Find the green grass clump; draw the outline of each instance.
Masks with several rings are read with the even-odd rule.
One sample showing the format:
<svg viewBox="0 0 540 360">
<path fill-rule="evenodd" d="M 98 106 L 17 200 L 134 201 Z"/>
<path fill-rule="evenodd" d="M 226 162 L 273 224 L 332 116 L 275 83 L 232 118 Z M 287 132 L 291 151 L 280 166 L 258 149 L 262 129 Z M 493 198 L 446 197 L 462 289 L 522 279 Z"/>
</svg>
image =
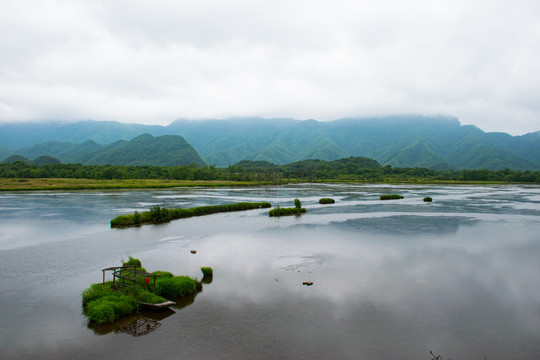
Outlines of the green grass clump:
<svg viewBox="0 0 540 360">
<path fill-rule="evenodd" d="M 269 211 L 269 216 L 271 217 L 275 217 L 293 215 L 301 215 L 302 213 L 306 213 L 307 211 L 306 209 L 301 207 L 301 202 L 297 197 L 294 201 L 295 207 L 293 208 L 282 208 L 278 206 L 275 208 Z"/>
<path fill-rule="evenodd" d="M 97 300 L 92 302 L 88 305 L 86 311 L 86 315 L 91 322 L 99 324 L 103 324 L 115 322 L 116 318 L 113 305 L 111 302 L 105 302 Z"/>
<path fill-rule="evenodd" d="M 158 276 L 161 278 L 171 278 L 175 276 L 171 273 L 166 271 L 156 271 L 151 273 Z"/>
<path fill-rule="evenodd" d="M 293 215 L 299 215 L 308 211 L 304 208 L 299 209 L 295 208 L 282 208 L 278 206 L 278 207 L 275 208 L 269 211 L 269 216 L 271 217 L 275 217 Z"/>
<path fill-rule="evenodd" d="M 213 269 L 210 267 L 201 267 L 201 270 L 203 274 L 203 277 L 213 277 Z"/>
<path fill-rule="evenodd" d="M 196 291 L 196 280 L 190 277 L 186 276 L 176 276 L 171 278 L 159 279 L 156 283 L 156 294 L 168 298 L 175 298 L 194 294 Z"/>
<path fill-rule="evenodd" d="M 108 282 L 104 284 L 93 284 L 82 292 L 82 301 L 83 307 L 86 307 L 89 302 L 96 300 L 103 296 L 112 292 L 111 287 L 111 282 Z"/>
<path fill-rule="evenodd" d="M 320 199 L 319 200 L 319 204 L 331 204 L 335 203 L 335 200 L 330 198 L 322 198 Z"/>
<path fill-rule="evenodd" d="M 149 291 L 144 291 L 137 294 L 137 299 L 141 302 L 153 304 L 158 304 L 167 301 L 165 298 L 153 293 Z"/>
<path fill-rule="evenodd" d="M 425 202 L 431 202 L 434 200 L 430 197 L 424 197 L 423 200 Z"/>
<path fill-rule="evenodd" d="M 123 293 L 109 291 L 98 298 L 94 300 L 90 301 L 86 304 L 86 315 L 90 321 L 98 324 L 111 323 L 120 317 L 130 314 L 138 310 L 138 301 L 132 297 Z"/>
<path fill-rule="evenodd" d="M 400 195 L 396 194 L 389 194 L 387 195 L 382 195 L 380 196 L 380 200 L 390 200 L 403 199 L 404 197 Z"/>
<path fill-rule="evenodd" d="M 151 207 L 149 211 L 140 213 L 136 211 L 131 215 L 121 215 L 111 220 L 111 227 L 122 227 L 137 226 L 148 223 L 157 224 L 171 221 L 176 219 L 207 215 L 215 213 L 224 212 L 240 211 L 261 208 L 267 208 L 271 207 L 271 204 L 267 202 L 257 202 L 253 203 L 249 202 L 241 202 L 239 203 L 205 206 L 188 209 L 184 209 L 180 208 L 176 209 L 171 209 L 163 208 L 157 205 Z"/>
</svg>

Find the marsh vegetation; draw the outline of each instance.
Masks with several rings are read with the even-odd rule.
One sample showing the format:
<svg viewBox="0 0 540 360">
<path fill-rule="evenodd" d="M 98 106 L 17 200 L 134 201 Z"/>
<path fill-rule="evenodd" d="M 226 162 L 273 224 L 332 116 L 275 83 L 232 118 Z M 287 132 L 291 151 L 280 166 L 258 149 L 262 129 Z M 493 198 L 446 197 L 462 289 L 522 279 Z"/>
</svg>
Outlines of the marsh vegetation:
<svg viewBox="0 0 540 360">
<path fill-rule="evenodd" d="M 156 278 L 155 287 L 149 286 L 149 278 L 142 278 L 132 282 L 122 280 L 124 287 L 120 289 L 111 281 L 93 284 L 81 293 L 83 310 L 90 323 L 99 324 L 104 324 L 111 323 L 124 316 L 135 313 L 140 309 L 141 303 L 152 304 L 159 304 L 164 302 L 168 299 L 176 299 L 188 296 L 192 296 L 202 289 L 202 283 L 196 279 L 188 276 L 176 276 L 169 272 L 165 271 L 156 271 L 152 273 Z M 129 265 L 142 272 L 146 272 L 139 259 L 129 257 L 128 262 L 123 262 L 123 266 Z M 202 267 L 203 275 L 207 276 L 208 271 L 212 272 L 211 267 Z M 133 289 L 133 292 L 127 291 L 125 289 Z"/>
<path fill-rule="evenodd" d="M 271 207 L 271 204 L 267 202 L 241 202 L 229 204 L 204 206 L 186 209 L 182 208 L 173 209 L 169 209 L 156 205 L 151 207 L 149 211 L 140 213 L 136 210 L 133 214 L 127 215 L 121 215 L 111 220 L 111 228 L 120 227 L 139 226 L 145 224 L 156 224 L 168 222 L 172 220 L 197 216 L 202 216 L 216 213 L 248 210 L 262 208 L 267 208 Z"/>
<path fill-rule="evenodd" d="M 385 194 L 380 196 L 380 200 L 394 200 L 403 199 L 404 197 L 400 195 L 396 194 Z"/>
<path fill-rule="evenodd" d="M 302 207 L 301 201 L 297 198 L 294 201 L 295 207 L 286 208 L 282 208 L 278 206 L 275 208 L 269 211 L 269 216 L 272 217 L 286 216 L 293 215 L 301 215 L 302 213 L 306 213 L 307 211 L 306 209 Z"/>
</svg>

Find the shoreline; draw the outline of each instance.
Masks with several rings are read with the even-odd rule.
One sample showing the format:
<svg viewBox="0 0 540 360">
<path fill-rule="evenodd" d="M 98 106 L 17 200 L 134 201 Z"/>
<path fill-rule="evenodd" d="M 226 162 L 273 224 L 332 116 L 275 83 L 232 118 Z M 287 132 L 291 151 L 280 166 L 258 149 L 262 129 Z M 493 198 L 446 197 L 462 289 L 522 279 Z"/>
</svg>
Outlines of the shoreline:
<svg viewBox="0 0 540 360">
<path fill-rule="evenodd" d="M 0 191 L 23 191 L 46 190 L 81 190 L 114 189 L 134 189 L 157 188 L 192 187 L 250 186 L 269 185 L 269 182 L 226 181 L 222 180 L 178 180 L 156 179 L 118 179 L 108 180 L 86 179 L 56 178 L 0 178 Z"/>
<path fill-rule="evenodd" d="M 307 183 L 302 181 L 296 181 L 284 182 L 277 184 L 266 181 L 238 181 L 216 180 L 179 180 L 157 179 L 118 179 L 108 180 L 86 179 L 56 178 L 0 178 L 0 191 L 27 191 L 50 190 L 88 190 L 111 189 L 139 189 L 189 187 L 208 187 L 247 186 L 280 185 L 295 183 Z M 315 181 L 312 183 L 347 183 L 370 184 L 411 184 L 426 185 L 430 184 L 441 185 L 508 185 L 512 184 L 531 185 L 539 185 L 535 183 L 496 182 L 492 181 L 459 181 L 425 180 L 397 181 L 372 181 L 350 180 L 339 180 L 329 180 Z"/>
</svg>

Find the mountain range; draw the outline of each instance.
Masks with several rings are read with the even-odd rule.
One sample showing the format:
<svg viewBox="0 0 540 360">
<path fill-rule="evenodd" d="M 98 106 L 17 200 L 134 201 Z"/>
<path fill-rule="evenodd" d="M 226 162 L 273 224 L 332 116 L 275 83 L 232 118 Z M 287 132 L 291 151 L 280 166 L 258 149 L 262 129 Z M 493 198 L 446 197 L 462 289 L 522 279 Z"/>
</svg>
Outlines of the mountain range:
<svg viewBox="0 0 540 360">
<path fill-rule="evenodd" d="M 188 161 L 198 164 L 215 164 L 220 167 L 238 163 L 243 160 L 266 161 L 277 164 L 285 164 L 308 159 L 334 160 L 351 156 L 359 156 L 371 158 L 383 165 L 390 165 L 394 167 L 423 167 L 437 169 L 490 169 L 535 170 L 540 169 L 540 131 L 515 137 L 505 133 L 485 132 L 472 125 L 461 125 L 457 118 L 441 116 L 402 115 L 376 118 L 347 118 L 324 122 L 313 120 L 242 118 L 194 120 L 179 119 L 167 126 L 132 124 L 113 122 L 86 121 L 70 123 L 51 122 L 45 123 L 0 123 L 0 159 L 16 154 L 32 159 L 44 155 L 55 156 L 63 162 L 76 162 L 84 164 L 130 164 L 173 165 Z M 172 158 L 179 159 L 173 144 L 168 143 L 174 139 L 181 149 L 188 149 L 194 159 L 173 160 L 174 164 L 166 159 Z M 179 138 L 166 137 L 173 135 Z"/>
<path fill-rule="evenodd" d="M 130 141 L 119 140 L 107 145 L 101 145 L 92 140 L 87 140 L 80 144 L 67 142 L 49 141 L 17 150 L 17 155 L 12 155 L 5 160 L 12 163 L 17 160 L 34 159 L 34 163 L 44 162 L 44 154 L 57 159 L 64 163 L 80 163 L 86 165 L 143 165 L 166 166 L 177 166 L 193 164 L 200 166 L 206 164 L 195 150 L 183 137 L 175 135 L 165 135 L 157 137 L 147 134 L 142 134 Z"/>
</svg>

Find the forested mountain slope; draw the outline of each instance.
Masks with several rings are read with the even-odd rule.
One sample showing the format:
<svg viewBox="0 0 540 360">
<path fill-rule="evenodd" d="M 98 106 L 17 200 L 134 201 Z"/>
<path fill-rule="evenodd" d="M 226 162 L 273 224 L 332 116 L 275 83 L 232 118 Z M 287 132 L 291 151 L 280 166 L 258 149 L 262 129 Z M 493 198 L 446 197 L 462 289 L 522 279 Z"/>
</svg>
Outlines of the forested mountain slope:
<svg viewBox="0 0 540 360">
<path fill-rule="evenodd" d="M 52 123 L 36 124 L 0 124 L 0 152 L 1 158 L 20 153 L 30 159 L 43 155 L 54 156 L 65 162 L 101 163 L 105 161 L 138 161 L 128 159 L 127 155 L 113 157 L 97 153 L 91 156 L 85 155 L 108 143 L 109 151 L 126 146 L 142 156 L 143 149 L 148 149 L 143 141 L 137 145 L 140 149 L 131 148 L 118 140 L 130 140 L 145 133 L 155 136 L 167 134 L 181 136 L 191 145 L 207 164 L 216 164 L 221 167 L 237 163 L 242 160 L 265 161 L 277 164 L 286 164 L 309 159 L 334 160 L 351 156 L 372 158 L 381 164 L 397 167 L 424 167 L 438 169 L 497 169 L 530 170 L 540 169 L 540 131 L 515 137 L 505 133 L 487 133 L 471 125 L 462 126 L 457 119 L 452 117 L 407 115 L 375 118 L 348 118 L 324 122 L 313 120 L 242 118 L 196 120 L 177 120 L 166 126 L 150 126 L 109 122 L 87 121 L 69 124 Z M 165 161 L 156 154 L 165 151 L 166 147 L 155 148 L 152 157 L 161 163 Z"/>
<path fill-rule="evenodd" d="M 100 165 L 104 164 L 119 165 L 143 165 L 166 166 L 184 165 L 195 164 L 201 166 L 205 163 L 195 150 L 183 137 L 176 135 L 166 135 L 158 137 L 154 137 L 148 134 L 143 134 L 130 141 L 120 140 L 108 145 L 100 145 L 90 139 L 81 144 L 77 144 L 66 142 L 51 141 L 18 150 L 17 153 L 28 159 L 34 159 L 45 154 L 56 158 L 65 163 L 78 163 L 86 165 Z"/>
</svg>

